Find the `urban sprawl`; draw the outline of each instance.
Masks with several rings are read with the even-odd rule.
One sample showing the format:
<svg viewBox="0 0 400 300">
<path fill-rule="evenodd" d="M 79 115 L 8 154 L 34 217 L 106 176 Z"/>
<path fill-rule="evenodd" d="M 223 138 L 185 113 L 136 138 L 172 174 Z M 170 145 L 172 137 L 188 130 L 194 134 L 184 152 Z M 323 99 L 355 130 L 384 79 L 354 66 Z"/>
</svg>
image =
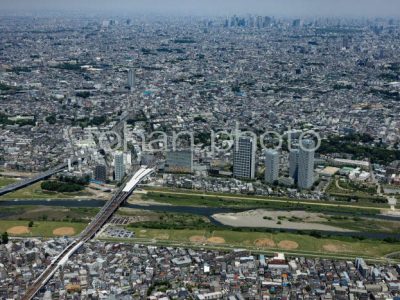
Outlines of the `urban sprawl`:
<svg viewBox="0 0 400 300">
<path fill-rule="evenodd" d="M 400 299 L 400 214 L 396 207 L 400 189 L 400 19 L 307 18 L 291 19 L 254 15 L 237 15 L 225 17 L 80 16 L 71 14 L 50 16 L 4 16 L 0 18 L 0 189 L 64 164 L 57 172 L 15 191 L 0 193 L 0 299 L 21 299 L 35 280 L 87 225 L 107 202 L 129 185 L 144 165 L 149 170 L 147 178 L 134 181 L 133 192 L 102 229 L 58 268 L 36 295 L 39 299 Z"/>
</svg>

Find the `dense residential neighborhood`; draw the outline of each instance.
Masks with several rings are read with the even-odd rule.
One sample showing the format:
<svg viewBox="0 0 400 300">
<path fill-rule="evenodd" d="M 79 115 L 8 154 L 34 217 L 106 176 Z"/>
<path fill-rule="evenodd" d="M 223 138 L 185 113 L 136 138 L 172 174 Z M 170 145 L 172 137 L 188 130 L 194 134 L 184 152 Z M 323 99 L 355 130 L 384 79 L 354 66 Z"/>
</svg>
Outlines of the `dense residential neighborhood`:
<svg viewBox="0 0 400 300">
<path fill-rule="evenodd" d="M 43 299 L 138 299 L 161 300 L 173 299 L 280 300 L 290 299 L 341 300 L 400 300 L 400 292 L 400 97 L 400 6 L 393 0 L 333 1 L 293 0 L 272 1 L 183 0 L 47 1 L 5 0 L 0 5 L 0 299 L 30 300 Z M 319 12 L 303 11 L 316 5 Z"/>
<path fill-rule="evenodd" d="M 387 265 L 379 263 L 367 263 L 361 257 L 354 260 L 338 260 L 298 257 L 286 257 L 281 253 L 276 253 L 273 257 L 252 253 L 239 248 L 231 252 L 212 250 L 149 246 L 133 244 L 95 242 L 85 245 L 48 283 L 41 299 L 223 299 L 387 299 L 398 299 L 394 296 L 400 294 L 400 286 L 399 279 L 400 265 Z M 0 297 L 5 298 L 21 294 L 25 288 L 66 243 L 65 239 L 43 241 L 35 239 L 28 239 L 24 241 L 15 241 L 5 246 L 0 246 L 0 251 L 2 258 L 0 273 Z"/>
</svg>

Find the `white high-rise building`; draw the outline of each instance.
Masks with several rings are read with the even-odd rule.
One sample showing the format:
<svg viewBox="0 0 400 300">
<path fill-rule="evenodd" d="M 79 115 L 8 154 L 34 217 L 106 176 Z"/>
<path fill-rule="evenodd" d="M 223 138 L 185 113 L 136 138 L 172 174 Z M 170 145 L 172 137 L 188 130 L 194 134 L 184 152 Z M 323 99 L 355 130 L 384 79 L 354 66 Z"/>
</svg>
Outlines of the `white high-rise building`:
<svg viewBox="0 0 400 300">
<path fill-rule="evenodd" d="M 132 166 L 132 156 L 131 152 L 127 152 L 124 156 L 125 165 L 129 168 L 128 169 Z"/>
<path fill-rule="evenodd" d="M 125 171 L 124 154 L 121 152 L 116 152 L 114 156 L 114 166 L 115 180 L 119 182 L 123 179 L 125 175 Z"/>
<path fill-rule="evenodd" d="M 255 160 L 256 146 L 256 142 L 253 138 L 249 137 L 240 137 L 238 141 L 235 141 L 235 147 L 233 155 L 234 160 L 233 167 L 233 176 L 237 178 L 250 179 L 255 179 Z"/>
<path fill-rule="evenodd" d="M 265 153 L 265 182 L 268 183 L 273 183 L 278 180 L 279 174 L 279 161 L 280 159 L 279 152 L 274 150 L 266 150 Z"/>
<path fill-rule="evenodd" d="M 293 178 L 294 182 L 297 183 L 298 179 L 298 170 L 299 154 L 299 150 L 297 149 L 291 149 L 289 155 L 289 177 Z"/>
<path fill-rule="evenodd" d="M 133 69 L 129 69 L 128 74 L 128 78 L 127 82 L 128 88 L 130 88 L 132 90 L 134 89 L 135 81 L 135 76 L 134 71 Z"/>
<path fill-rule="evenodd" d="M 298 175 L 298 187 L 302 189 L 309 189 L 313 186 L 314 182 L 314 165 L 315 145 L 314 141 L 310 140 L 302 140 L 302 146 L 299 150 Z"/>
</svg>

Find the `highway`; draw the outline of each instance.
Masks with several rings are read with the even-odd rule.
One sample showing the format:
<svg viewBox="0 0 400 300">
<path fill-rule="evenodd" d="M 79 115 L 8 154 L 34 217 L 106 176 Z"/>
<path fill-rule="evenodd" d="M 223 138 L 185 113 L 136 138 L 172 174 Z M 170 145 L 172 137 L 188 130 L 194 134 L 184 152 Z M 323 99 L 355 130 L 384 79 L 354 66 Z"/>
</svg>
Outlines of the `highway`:
<svg viewBox="0 0 400 300">
<path fill-rule="evenodd" d="M 17 190 L 25 187 L 42 180 L 47 178 L 59 172 L 64 169 L 68 166 L 68 163 L 63 163 L 53 168 L 39 174 L 33 177 L 29 178 L 19 181 L 18 182 L 4 187 L 0 189 L 0 196 Z"/>
<path fill-rule="evenodd" d="M 122 185 L 120 189 L 116 193 L 111 200 L 106 203 L 92 221 L 88 225 L 85 230 L 80 233 L 75 240 L 64 249 L 58 256 L 54 258 L 52 262 L 34 282 L 27 291 L 22 300 L 31 300 L 51 278 L 57 270 L 67 262 L 71 255 L 72 255 L 86 242 L 93 238 L 96 234 L 115 212 L 123 202 L 127 200 L 139 183 L 152 173 L 155 171 L 152 167 L 142 166 L 131 178 L 127 183 Z"/>
</svg>

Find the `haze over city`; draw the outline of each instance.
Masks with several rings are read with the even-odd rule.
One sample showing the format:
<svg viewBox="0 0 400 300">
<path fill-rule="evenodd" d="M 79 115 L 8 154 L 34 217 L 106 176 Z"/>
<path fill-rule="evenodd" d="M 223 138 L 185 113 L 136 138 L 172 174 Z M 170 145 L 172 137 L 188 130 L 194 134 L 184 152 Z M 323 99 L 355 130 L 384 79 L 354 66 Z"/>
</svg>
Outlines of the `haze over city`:
<svg viewBox="0 0 400 300">
<path fill-rule="evenodd" d="M 50 11 L 79 11 L 83 13 L 95 13 L 102 12 L 126 14 L 131 13 L 161 14 L 180 15 L 217 15 L 224 16 L 232 14 L 258 13 L 279 16 L 305 16 L 309 17 L 318 16 L 364 17 L 395 17 L 400 15 L 400 2 L 396 0 L 280 0 L 204 0 L 200 1 L 196 0 L 118 0 L 114 1 L 102 0 L 37 0 L 33 1 L 27 0 L 3 0 L 1 4 L 3 13 L 33 12 L 42 13 Z"/>
</svg>

